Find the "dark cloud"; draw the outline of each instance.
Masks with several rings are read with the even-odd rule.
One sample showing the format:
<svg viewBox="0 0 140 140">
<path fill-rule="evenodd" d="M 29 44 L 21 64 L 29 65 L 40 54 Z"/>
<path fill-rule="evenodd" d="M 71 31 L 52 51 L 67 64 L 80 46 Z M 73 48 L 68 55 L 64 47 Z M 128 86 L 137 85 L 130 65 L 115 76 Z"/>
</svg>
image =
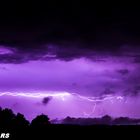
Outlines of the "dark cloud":
<svg viewBox="0 0 140 140">
<path fill-rule="evenodd" d="M 35 48 L 37 47 L 33 48 L 32 47 L 28 49 L 18 48 L 20 47 L 14 47 L 14 49 L 13 53 L 5 54 L 1 54 L 0 57 L 0 63 L 12 63 L 16 64 L 25 63 L 31 60 L 39 60 L 43 58 L 45 54 L 46 55 L 47 53 L 47 47 L 44 47 L 39 49 Z M 13 48 L 12 45 L 11 48 Z"/>
<path fill-rule="evenodd" d="M 136 55 L 134 58 L 134 63 L 140 63 L 140 55 Z"/>
<path fill-rule="evenodd" d="M 10 46 L 16 50 L 13 55 L 0 56 L 0 63 L 22 63 L 27 62 L 31 60 L 49 60 L 57 58 L 63 60 L 67 61 L 71 60 L 75 58 L 84 57 L 92 58 L 94 51 L 100 54 L 108 52 L 112 55 L 119 55 L 126 51 L 125 50 L 121 51 L 122 45 L 129 45 L 134 47 L 133 50 L 136 50 L 136 48 L 140 48 L 140 29 L 139 22 L 140 24 L 139 16 L 140 10 L 135 9 L 122 6 L 119 7 L 115 6 L 99 6 L 91 4 L 91 6 L 82 5 L 78 3 L 73 4 L 70 6 L 66 5 L 52 4 L 45 4 L 39 8 L 38 2 L 36 6 L 29 6 L 29 8 L 26 8 L 26 13 L 22 7 L 14 6 L 8 6 L 9 12 L 4 12 L 7 8 L 1 7 L 0 18 L 0 44 L 3 45 Z M 45 55 L 48 53 L 52 53 L 56 55 L 56 57 L 49 57 Z M 51 44 L 58 46 L 56 47 L 52 47 L 52 49 L 43 44 Z M 105 60 L 99 59 L 95 59 L 95 62 L 99 60 L 103 61 Z M 2 16 L 1 14 L 6 14 Z M 134 60 L 137 62 L 139 60 Z"/>
<path fill-rule="evenodd" d="M 115 94 L 115 93 L 112 89 L 108 88 L 104 88 L 106 89 L 100 94 L 104 95 Z"/>
<path fill-rule="evenodd" d="M 78 48 L 78 46 L 74 48 L 73 46 L 70 46 L 66 44 L 61 46 L 59 45 L 51 45 L 47 44 L 49 45 L 36 46 L 32 47 L 32 45 L 28 47 L 29 46 L 25 46 L 25 48 L 17 46 L 11 46 L 12 49 L 13 47 L 15 51 L 13 53 L 7 54 L 0 54 L 0 63 L 12 63 L 16 64 L 25 63 L 32 60 L 42 60 L 47 61 L 51 60 L 58 59 L 66 61 L 69 61 L 76 58 L 84 57 L 88 57 L 92 56 L 91 51 L 87 50 L 89 49 L 84 49 Z M 92 58 L 96 61 L 98 60 L 96 58 Z M 29 48 L 26 48 L 27 47 Z"/>
<path fill-rule="evenodd" d="M 47 105 L 52 98 L 52 96 L 47 97 L 43 98 L 42 103 L 43 105 Z"/>
<path fill-rule="evenodd" d="M 135 86 L 132 93 L 133 93 L 134 97 L 135 96 L 139 95 L 140 91 L 140 85 L 136 86 Z"/>
<path fill-rule="evenodd" d="M 0 55 L 0 63 L 15 63 L 13 64 L 23 63 L 27 62 L 25 58 L 19 55 L 15 54 L 3 54 L 5 55 Z"/>
<path fill-rule="evenodd" d="M 128 69 L 121 69 L 116 71 L 122 75 L 126 75 L 130 72 L 129 71 Z"/>
<path fill-rule="evenodd" d="M 124 95 L 129 96 L 138 96 L 140 93 L 140 85 L 136 85 L 136 86 L 131 87 L 133 88 L 129 88 L 124 91 Z"/>
<path fill-rule="evenodd" d="M 64 60 L 65 61 L 69 61 L 78 58 L 85 57 L 95 62 L 106 62 L 105 58 L 109 57 L 110 56 L 116 56 L 122 58 L 120 57 L 126 56 L 128 57 L 127 53 L 129 53 L 132 51 L 121 49 L 124 48 L 120 46 L 120 48 L 118 45 L 117 51 L 113 52 L 111 48 L 108 48 L 105 50 L 97 46 L 93 45 L 82 44 L 80 43 L 74 42 L 72 43 L 68 42 L 60 43 L 60 41 L 57 45 L 56 43 L 50 44 L 26 44 L 17 46 L 8 46 L 8 48 L 6 48 L 13 52 L 11 53 L 4 54 L 0 54 L 0 63 L 12 63 L 16 64 L 25 63 L 29 61 L 36 60 L 48 61 L 56 59 Z M 130 73 L 128 72 L 130 71 L 123 69 L 124 70 L 119 70 L 117 71 L 123 75 Z M 138 62 L 138 60 L 135 60 L 136 59 L 135 56 L 138 51 L 134 51 L 133 54 L 134 56 L 134 62 Z M 129 56 L 129 57 L 133 58 L 130 56 Z"/>
</svg>

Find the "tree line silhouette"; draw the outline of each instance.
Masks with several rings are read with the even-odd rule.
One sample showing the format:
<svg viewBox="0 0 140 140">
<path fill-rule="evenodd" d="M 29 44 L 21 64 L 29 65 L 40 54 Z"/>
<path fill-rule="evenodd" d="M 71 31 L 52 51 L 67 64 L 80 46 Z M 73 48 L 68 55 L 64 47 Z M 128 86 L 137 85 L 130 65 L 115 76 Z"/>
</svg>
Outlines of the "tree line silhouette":
<svg viewBox="0 0 140 140">
<path fill-rule="evenodd" d="M 54 125 L 89 125 L 127 125 L 140 124 L 140 119 L 134 119 L 126 117 L 122 117 L 116 118 L 114 119 L 107 115 L 106 115 L 101 118 L 77 118 L 67 117 L 62 120 L 58 123 L 58 122 L 57 118 L 55 121 L 50 121 L 49 117 L 46 115 L 42 114 L 37 116 L 30 122 L 27 120 L 26 119 L 23 114 L 20 113 L 14 114 L 12 110 L 7 108 L 3 109 L 0 106 L 0 128 L 17 128 L 15 129 L 21 128 L 26 129 L 30 127 L 32 128 L 36 128 L 49 126 Z"/>
<path fill-rule="evenodd" d="M 0 106 L 0 128 L 17 128 L 15 129 L 20 128 L 25 129 L 29 127 L 39 127 L 49 125 L 50 123 L 48 116 L 43 114 L 39 115 L 31 121 L 31 123 L 27 120 L 26 119 L 23 114 L 20 113 L 14 114 L 12 110 L 7 108 L 3 109 Z"/>
<path fill-rule="evenodd" d="M 140 124 L 140 119 L 136 119 L 127 117 L 124 117 L 112 118 L 108 115 L 106 115 L 101 118 L 75 118 L 67 117 L 64 119 L 62 121 L 63 124 L 69 124 L 84 125 L 136 125 Z"/>
</svg>

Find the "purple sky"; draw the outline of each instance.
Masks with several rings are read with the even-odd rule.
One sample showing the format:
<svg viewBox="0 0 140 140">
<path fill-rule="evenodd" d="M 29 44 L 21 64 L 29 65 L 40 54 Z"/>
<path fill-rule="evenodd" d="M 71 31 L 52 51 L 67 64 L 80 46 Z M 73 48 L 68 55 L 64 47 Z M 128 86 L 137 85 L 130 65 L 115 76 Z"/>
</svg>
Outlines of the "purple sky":
<svg viewBox="0 0 140 140">
<path fill-rule="evenodd" d="M 49 52 L 45 50 L 37 53 L 31 51 L 30 53 L 25 51 L 20 50 L 7 46 L 0 46 L 0 106 L 5 107 L 12 108 L 14 112 L 21 112 L 30 120 L 37 115 L 43 113 L 47 114 L 51 119 L 58 118 L 63 118 L 67 116 L 80 117 L 94 117 L 101 116 L 108 114 L 114 117 L 121 116 L 140 117 L 140 109 L 139 111 L 140 103 L 140 98 L 139 94 L 140 90 L 140 75 L 139 73 L 140 65 L 137 59 L 136 59 L 139 54 L 137 51 L 132 51 L 130 47 L 122 47 L 123 53 L 121 51 L 117 54 L 106 52 L 108 53 L 100 53 L 96 51 L 83 50 L 79 50 L 79 52 L 76 52 L 77 48 L 71 48 L 70 52 L 75 52 L 75 54 L 70 54 L 66 56 L 63 54 L 67 54 L 67 50 L 63 49 L 61 50 L 55 46 L 50 45 L 48 48 Z M 49 97 L 49 101 L 45 104 L 43 102 L 43 98 Z"/>
</svg>

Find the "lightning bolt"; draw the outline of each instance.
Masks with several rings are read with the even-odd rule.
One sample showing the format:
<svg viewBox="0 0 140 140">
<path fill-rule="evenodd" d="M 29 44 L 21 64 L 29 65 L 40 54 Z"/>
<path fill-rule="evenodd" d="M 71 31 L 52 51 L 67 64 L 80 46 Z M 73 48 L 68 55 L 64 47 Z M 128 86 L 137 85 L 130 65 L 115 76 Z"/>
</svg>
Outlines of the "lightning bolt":
<svg viewBox="0 0 140 140">
<path fill-rule="evenodd" d="M 83 113 L 85 117 L 89 117 L 93 114 L 94 114 L 96 108 L 96 104 L 95 102 L 90 113 L 86 113 L 85 110 Z"/>
<path fill-rule="evenodd" d="M 123 96 L 111 95 L 103 95 L 99 97 L 95 97 L 91 96 L 92 97 L 87 96 L 83 96 L 75 93 L 64 92 L 64 91 L 62 92 L 48 91 L 43 93 L 41 92 L 42 93 L 38 92 L 31 92 L 33 93 L 26 92 L 22 93 L 24 92 L 4 92 L 0 93 L 0 96 L 19 96 L 31 98 L 42 98 L 50 96 L 53 97 L 61 99 L 63 101 L 65 101 L 66 98 L 72 97 L 72 96 L 77 98 L 81 100 L 85 100 L 89 102 L 93 103 L 93 105 L 92 109 L 90 113 L 86 113 L 85 111 L 83 112 L 84 116 L 90 117 L 93 113 L 94 115 L 94 113 L 96 109 L 97 103 L 105 101 L 110 101 L 112 103 L 115 101 L 113 100 L 118 100 L 120 101 L 124 99 L 124 97 Z"/>
<path fill-rule="evenodd" d="M 124 97 L 123 96 L 111 95 L 103 95 L 99 97 L 95 97 L 91 96 L 93 97 L 83 96 L 75 93 L 61 92 L 48 91 L 43 93 L 41 92 L 42 93 L 38 92 L 34 92 L 36 93 L 32 92 L 32 93 L 26 92 L 22 93 L 24 92 L 4 92 L 0 93 L 0 96 L 21 96 L 31 98 L 42 98 L 50 96 L 58 98 L 61 98 L 64 102 L 65 98 L 69 98 L 71 95 L 71 97 L 73 96 L 78 98 L 82 100 L 85 100 L 91 102 L 98 103 L 96 102 L 101 102 L 107 100 L 111 101 L 112 103 L 114 99 L 118 100 L 120 101 L 124 99 Z"/>
<path fill-rule="evenodd" d="M 112 104 L 114 100 L 119 100 L 120 101 L 124 99 L 124 97 L 123 96 L 119 96 L 115 95 L 117 96 L 111 95 L 104 95 L 100 97 L 87 97 L 76 94 L 74 94 L 74 95 L 83 100 L 89 101 L 94 103 L 92 104 L 94 104 L 91 112 L 89 113 L 84 112 L 86 111 L 83 112 L 84 116 L 89 117 L 93 114 L 94 114 L 97 104 L 97 102 L 100 102 L 107 101 L 107 100 L 111 102 Z"/>
<path fill-rule="evenodd" d="M 20 96 L 34 98 L 42 98 L 50 96 L 58 98 L 56 97 L 60 97 L 63 101 L 65 97 L 70 96 L 71 95 L 67 92 L 45 92 L 44 94 L 42 93 L 37 92 L 35 93 L 30 93 L 26 92 L 28 93 L 14 92 L 2 92 L 4 93 L 0 93 L 0 96 L 7 96 L 5 95 L 10 96 Z"/>
</svg>

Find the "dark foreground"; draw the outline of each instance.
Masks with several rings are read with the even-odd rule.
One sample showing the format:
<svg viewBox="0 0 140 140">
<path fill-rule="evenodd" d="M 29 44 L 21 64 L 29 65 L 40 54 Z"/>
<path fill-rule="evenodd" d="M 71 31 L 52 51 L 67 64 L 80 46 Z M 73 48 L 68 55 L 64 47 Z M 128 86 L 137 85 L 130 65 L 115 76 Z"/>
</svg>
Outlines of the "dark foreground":
<svg viewBox="0 0 140 140">
<path fill-rule="evenodd" d="M 124 136 L 125 138 L 130 135 L 131 135 L 133 139 L 138 136 L 139 138 L 140 127 L 139 123 L 140 119 L 133 119 L 125 117 L 121 117 L 119 118 L 113 119 L 109 116 L 105 116 L 101 118 L 87 118 L 89 119 L 81 118 L 72 118 L 68 117 L 63 120 L 62 120 L 61 124 L 53 124 L 49 119 L 47 115 L 41 115 L 37 116 L 30 122 L 21 114 L 20 113 L 14 114 L 12 110 L 10 109 L 4 109 L 0 108 L 0 139 L 4 138 L 5 139 L 14 139 L 12 140 L 19 139 L 17 140 L 24 139 L 33 139 L 31 140 L 38 139 L 38 140 L 45 139 L 63 139 L 61 138 L 68 139 L 83 138 L 87 140 L 89 138 L 93 139 L 97 138 L 97 139 L 101 138 L 101 137 L 105 139 L 107 137 L 112 139 L 116 138 L 120 139 Z"/>
<path fill-rule="evenodd" d="M 10 129 L 4 128 L 6 129 L 0 129 L 0 133 L 10 133 L 10 135 L 8 139 L 19 139 L 17 140 L 24 139 L 40 139 L 38 140 L 45 139 L 63 139 L 61 138 L 68 139 L 74 139 L 76 138 L 81 139 L 79 138 L 88 139 L 97 139 L 104 138 L 102 139 L 108 138 L 115 139 L 126 138 L 131 135 L 131 136 L 134 140 L 137 137 L 139 137 L 140 126 L 136 125 L 126 126 L 116 126 L 98 125 L 89 126 L 71 125 L 64 125 L 58 124 L 60 125 L 52 124 L 51 125 L 43 127 L 29 127 L 25 129 L 18 128 L 14 129 L 8 128 Z"/>
</svg>

